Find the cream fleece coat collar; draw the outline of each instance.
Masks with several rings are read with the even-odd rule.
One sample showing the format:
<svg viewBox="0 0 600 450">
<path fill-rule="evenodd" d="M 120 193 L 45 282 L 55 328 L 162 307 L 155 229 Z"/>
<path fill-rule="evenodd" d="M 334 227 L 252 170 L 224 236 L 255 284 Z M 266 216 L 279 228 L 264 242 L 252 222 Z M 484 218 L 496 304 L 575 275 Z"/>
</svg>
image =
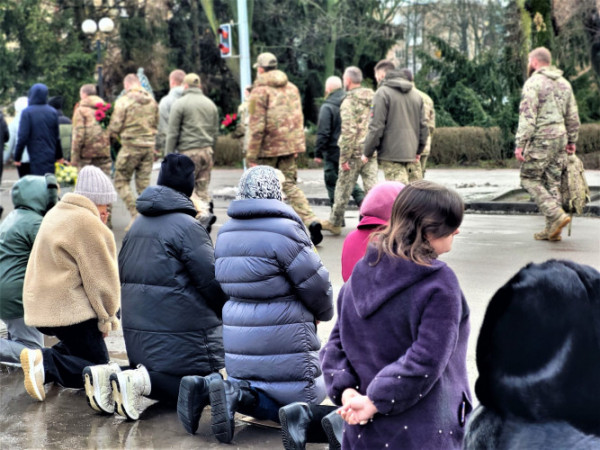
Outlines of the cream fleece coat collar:
<svg viewBox="0 0 600 450">
<path fill-rule="evenodd" d="M 119 328 L 115 315 L 120 306 L 120 288 L 115 240 L 113 234 L 101 221 L 96 207 L 93 202 L 81 195 L 69 193 L 44 217 L 34 244 L 28 264 L 24 282 L 23 299 L 26 325 L 41 327 L 56 327 L 72 325 L 94 318 L 98 319 L 99 331 L 106 332 Z"/>
</svg>

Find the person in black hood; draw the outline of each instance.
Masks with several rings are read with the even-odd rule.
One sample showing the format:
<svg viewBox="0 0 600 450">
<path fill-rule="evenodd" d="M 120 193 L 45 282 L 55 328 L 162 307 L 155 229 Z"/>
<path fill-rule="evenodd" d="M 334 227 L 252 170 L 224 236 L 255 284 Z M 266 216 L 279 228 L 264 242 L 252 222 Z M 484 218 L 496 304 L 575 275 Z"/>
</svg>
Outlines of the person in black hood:
<svg viewBox="0 0 600 450">
<path fill-rule="evenodd" d="M 16 166 L 19 166 L 24 149 L 27 147 L 30 159 L 31 175 L 42 175 L 55 172 L 55 162 L 64 160 L 60 140 L 58 115 L 55 109 L 47 104 L 48 94 L 48 89 L 46 85 L 39 83 L 33 85 L 29 93 L 29 106 L 22 111 L 19 127 L 19 131 L 14 160 Z"/>
<path fill-rule="evenodd" d="M 221 377 L 217 372 L 224 367 L 221 310 L 227 298 L 215 278 L 214 249 L 209 235 L 195 218 L 196 211 L 190 198 L 194 188 L 194 162 L 185 155 L 174 153 L 166 156 L 162 163 L 157 185 L 146 188 L 138 198 L 136 204 L 139 215 L 124 238 L 119 257 L 119 271 L 121 286 L 122 327 L 127 353 L 132 369 L 122 370 L 114 363 L 87 367 L 83 373 L 89 405 L 98 412 L 107 413 L 115 412 L 131 420 L 139 419 L 139 401 L 143 395 L 177 407 L 182 416 L 191 417 L 202 412 L 198 405 L 208 403 L 208 383 L 212 377 Z"/>
<path fill-rule="evenodd" d="M 383 170 L 386 181 L 398 181 L 405 184 L 422 178 L 422 172 L 419 160 L 421 154 L 425 147 L 429 133 L 425 119 L 423 101 L 402 70 L 396 70 L 392 62 L 384 59 L 375 66 L 375 76 L 379 85 L 374 97 L 368 133 L 364 145 L 362 161 L 366 163 L 377 152 L 379 167 Z"/>
<path fill-rule="evenodd" d="M 319 115 L 317 137 L 314 160 L 317 164 L 321 164 L 324 158 L 324 180 L 331 206 L 333 207 L 335 190 L 339 170 L 340 148 L 338 145 L 338 140 L 340 136 L 341 128 L 340 106 L 345 97 L 345 93 L 342 87 L 342 81 L 338 76 L 333 76 L 326 79 L 325 90 L 325 99 L 323 104 L 320 109 Z M 357 204 L 360 205 L 366 193 L 356 183 L 352 191 L 352 196 Z"/>
</svg>

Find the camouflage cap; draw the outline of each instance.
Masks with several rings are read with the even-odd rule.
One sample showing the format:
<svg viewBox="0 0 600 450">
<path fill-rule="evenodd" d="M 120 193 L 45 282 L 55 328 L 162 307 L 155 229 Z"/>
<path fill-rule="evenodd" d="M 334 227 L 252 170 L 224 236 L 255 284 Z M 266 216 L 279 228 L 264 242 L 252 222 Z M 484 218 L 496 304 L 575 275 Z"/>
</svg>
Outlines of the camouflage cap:
<svg viewBox="0 0 600 450">
<path fill-rule="evenodd" d="M 194 73 L 188 73 L 184 78 L 183 83 L 189 86 L 190 87 L 198 87 L 201 85 L 200 76 Z"/>
<path fill-rule="evenodd" d="M 256 62 L 253 66 L 255 68 L 261 67 L 266 68 L 276 68 L 278 63 L 275 55 L 271 53 L 265 52 L 267 53 L 262 53 L 258 55 Z"/>
</svg>

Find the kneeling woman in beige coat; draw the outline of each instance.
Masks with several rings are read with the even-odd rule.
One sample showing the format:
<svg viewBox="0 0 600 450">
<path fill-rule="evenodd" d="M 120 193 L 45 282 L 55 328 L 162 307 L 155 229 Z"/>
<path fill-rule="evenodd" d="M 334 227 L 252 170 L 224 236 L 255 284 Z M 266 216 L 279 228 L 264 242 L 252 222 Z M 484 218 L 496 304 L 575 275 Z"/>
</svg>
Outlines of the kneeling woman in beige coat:
<svg viewBox="0 0 600 450">
<path fill-rule="evenodd" d="M 115 240 L 112 233 L 105 224 L 108 217 L 107 206 L 116 200 L 116 193 L 109 178 L 98 167 L 86 166 L 80 172 L 74 192 L 66 194 L 44 217 L 32 249 L 25 276 L 23 292 L 24 316 L 26 325 L 36 327 L 44 334 L 58 337 L 59 341 L 54 347 L 37 350 L 24 349 L 20 356 L 25 378 L 25 388 L 32 397 L 40 401 L 45 399 L 44 384 L 54 382 L 62 386 L 72 388 L 83 388 L 82 371 L 86 366 L 107 363 L 109 359 L 104 337 L 111 331 L 118 328 L 118 321 L 115 316 L 120 304 L 120 291 Z"/>
</svg>

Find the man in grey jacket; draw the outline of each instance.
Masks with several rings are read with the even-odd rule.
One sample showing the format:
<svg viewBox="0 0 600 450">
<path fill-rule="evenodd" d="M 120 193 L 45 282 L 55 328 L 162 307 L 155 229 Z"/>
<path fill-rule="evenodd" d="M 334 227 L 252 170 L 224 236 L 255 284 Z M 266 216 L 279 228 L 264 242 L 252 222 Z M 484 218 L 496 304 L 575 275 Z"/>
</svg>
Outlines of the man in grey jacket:
<svg viewBox="0 0 600 450">
<path fill-rule="evenodd" d="M 406 184 L 422 178 L 422 171 L 419 161 L 420 155 L 424 149 L 428 138 L 428 131 L 424 114 L 423 100 L 414 88 L 413 84 L 407 79 L 404 72 L 396 70 L 392 62 L 384 59 L 375 66 L 375 76 L 379 85 L 374 97 L 368 133 L 364 145 L 362 160 L 365 164 L 373 155 L 376 150 L 379 164 L 383 170 L 386 181 L 398 181 Z"/>
<path fill-rule="evenodd" d="M 160 100 L 159 105 L 159 120 L 156 144 L 157 149 L 165 156 L 164 151 L 166 143 L 166 137 L 170 112 L 175 101 L 183 96 L 184 89 L 182 84 L 186 74 L 183 70 L 177 69 L 170 73 L 169 78 L 169 83 L 170 89 L 169 93 Z"/>
<path fill-rule="evenodd" d="M 213 162 L 213 148 L 217 140 L 219 129 L 219 120 L 217 107 L 202 91 L 200 78 L 197 74 L 191 73 L 186 75 L 183 82 L 184 90 L 183 96 L 174 103 L 169 118 L 165 154 L 173 153 L 175 149 L 193 159 L 195 166 L 195 186 L 194 193 L 200 200 L 208 205 L 210 201 L 208 189 Z"/>
</svg>

